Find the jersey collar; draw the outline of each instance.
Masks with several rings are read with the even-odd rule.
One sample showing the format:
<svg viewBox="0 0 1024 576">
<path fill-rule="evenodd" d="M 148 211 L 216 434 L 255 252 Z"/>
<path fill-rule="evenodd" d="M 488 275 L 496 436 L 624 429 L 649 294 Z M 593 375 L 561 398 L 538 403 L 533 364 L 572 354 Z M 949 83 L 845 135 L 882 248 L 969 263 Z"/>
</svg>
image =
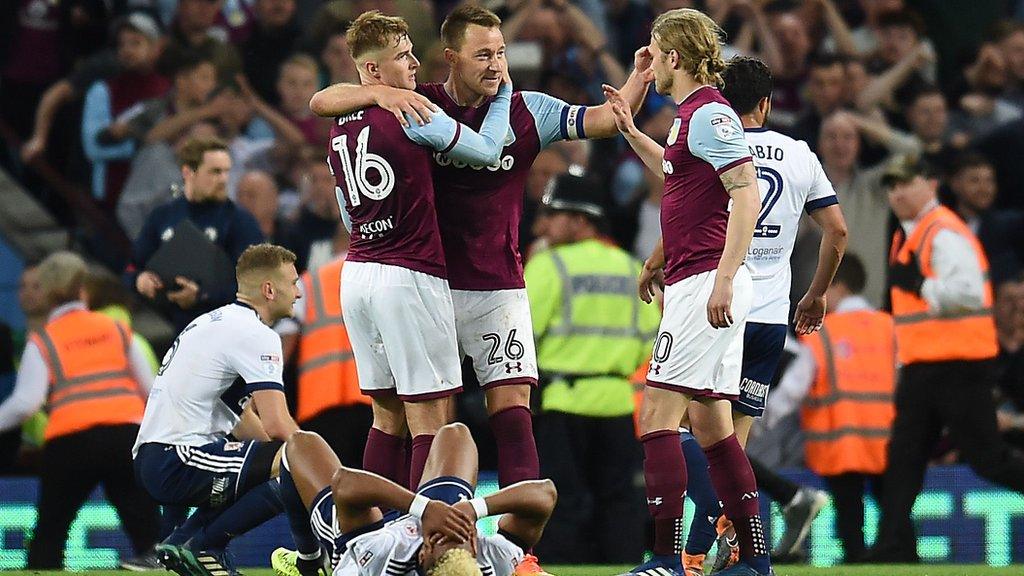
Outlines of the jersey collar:
<svg viewBox="0 0 1024 576">
<path fill-rule="evenodd" d="M 746 133 L 759 133 L 766 132 L 770 129 L 766 127 L 761 127 L 757 128 L 745 128 L 744 131 Z"/>
<path fill-rule="evenodd" d="M 256 316 L 256 317 L 262 321 L 258 312 L 254 307 L 249 304 L 236 299 L 233 303 L 234 304 L 247 309 L 251 310 Z"/>
</svg>

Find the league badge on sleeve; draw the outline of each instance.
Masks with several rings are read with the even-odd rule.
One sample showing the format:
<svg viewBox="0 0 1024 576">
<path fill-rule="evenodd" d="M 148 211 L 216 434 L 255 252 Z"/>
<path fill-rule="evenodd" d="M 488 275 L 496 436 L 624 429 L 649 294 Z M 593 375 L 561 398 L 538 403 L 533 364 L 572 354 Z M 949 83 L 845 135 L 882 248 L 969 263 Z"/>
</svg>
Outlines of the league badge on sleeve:
<svg viewBox="0 0 1024 576">
<path fill-rule="evenodd" d="M 725 141 L 731 140 L 737 134 L 738 128 L 730 117 L 724 114 L 720 114 L 714 116 L 711 120 L 711 125 L 719 139 Z"/>
<path fill-rule="evenodd" d="M 667 145 L 671 146 L 675 144 L 678 138 L 681 127 L 681 118 L 675 118 L 668 134 Z"/>
</svg>

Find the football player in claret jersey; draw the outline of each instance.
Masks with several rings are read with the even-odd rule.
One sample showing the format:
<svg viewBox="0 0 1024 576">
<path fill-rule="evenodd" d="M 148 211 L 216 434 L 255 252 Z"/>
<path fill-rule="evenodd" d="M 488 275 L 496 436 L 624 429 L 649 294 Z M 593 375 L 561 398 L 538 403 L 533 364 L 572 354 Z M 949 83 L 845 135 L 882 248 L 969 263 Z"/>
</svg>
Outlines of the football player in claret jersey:
<svg viewBox="0 0 1024 576">
<path fill-rule="evenodd" d="M 437 214 L 455 309 L 455 319 L 461 356 L 471 356 L 477 377 L 485 390 L 488 413 L 498 448 L 499 485 L 540 477 L 529 404 L 531 389 L 537 382 L 535 345 L 525 288 L 518 236 L 524 201 L 526 179 L 534 159 L 543 148 L 558 140 L 613 136 L 617 133 L 610 104 L 593 107 L 574 106 L 540 92 L 515 92 L 512 96 L 509 130 L 499 159 L 490 163 L 463 162 L 442 151 L 433 157 L 433 179 L 437 197 Z M 454 9 L 446 18 L 441 29 L 445 58 L 450 67 L 450 76 L 444 84 L 427 84 L 416 87 L 429 101 L 416 94 L 379 87 L 332 86 L 322 91 L 325 112 L 335 116 L 374 103 L 398 109 L 435 106 L 471 127 L 477 127 L 495 105 L 501 71 L 505 66 L 505 45 L 498 16 L 478 6 L 466 5 Z M 650 74 L 650 56 L 642 48 L 635 57 L 635 68 L 621 90 L 634 112 L 639 108 Z"/>
<path fill-rule="evenodd" d="M 450 396 L 462 388 L 452 300 L 447 280 L 449 274 L 438 228 L 433 183 L 429 176 L 433 162 L 431 152 L 445 153 L 461 162 L 495 163 L 507 133 L 511 89 L 503 63 L 498 70 L 497 97 L 475 132 L 439 111 L 431 124 L 403 126 L 389 111 L 371 105 L 337 118 L 332 129 L 328 162 L 336 178 L 338 198 L 351 223 L 351 243 L 342 275 L 343 312 L 355 357 L 360 388 L 373 398 L 374 419 L 364 456 L 364 468 L 405 485 L 417 486 L 435 432 L 448 421 Z M 357 17 L 346 34 L 363 85 L 413 88 L 418 62 L 413 54 L 405 21 L 372 10 Z M 405 438 L 408 430 L 413 436 L 411 471 L 405 471 Z M 311 108 L 318 110 L 318 97 L 313 97 Z"/>
<path fill-rule="evenodd" d="M 236 301 L 196 318 L 178 335 L 157 372 L 133 451 L 136 474 L 144 488 L 161 504 L 197 506 L 196 512 L 157 549 L 158 559 L 169 569 L 186 576 L 234 573 L 223 552 L 230 538 L 282 512 L 276 483 L 283 444 L 298 428 L 288 412 L 282 378 L 282 341 L 269 326 L 291 314 L 298 292 L 294 253 L 278 246 L 260 243 L 243 251 L 236 266 L 238 292 Z M 292 503 L 290 524 L 296 544 L 309 564 L 302 564 L 304 574 L 315 573 L 321 552 L 300 505 Z"/>
<path fill-rule="evenodd" d="M 671 96 L 679 108 L 664 148 L 637 129 L 618 91 L 606 86 L 620 130 L 650 170 L 664 178 L 665 188 L 661 212 L 662 240 L 645 263 L 639 282 L 641 297 L 650 302 L 655 277 L 664 269 L 665 299 L 663 319 L 653 352 L 640 417 L 648 505 L 655 522 L 654 558 L 630 573 L 647 575 L 682 574 L 679 540 L 687 472 L 677 430 L 693 399 L 707 408 L 704 419 L 692 418 L 692 424 L 708 458 L 711 480 L 738 535 L 741 562 L 721 574 L 769 574 L 771 569 L 758 507 L 758 494 L 753 472 L 733 429 L 730 400 L 738 397 L 745 320 L 752 304 L 752 277 L 743 262 L 751 242 L 760 204 L 755 171 L 739 118 L 716 87 L 722 85 L 721 30 L 709 17 L 693 9 L 676 9 L 660 15 L 653 23 L 650 46 L 657 91 Z"/>
<path fill-rule="evenodd" d="M 805 142 L 796 140 L 764 127 L 771 110 L 772 76 L 765 63 L 753 58 L 738 57 L 731 60 L 722 75 L 725 83 L 722 93 L 740 118 L 755 166 L 761 195 L 761 209 L 745 262 L 752 271 L 754 295 L 745 330 L 739 397 L 732 401 L 734 425 L 740 444 L 745 446 L 753 419 L 763 415 L 768 388 L 782 356 L 787 331 L 791 277 L 790 260 L 802 212 L 806 212 L 823 231 L 817 269 L 810 287 L 797 306 L 794 320 L 798 334 L 808 334 L 821 328 L 826 308 L 825 294 L 845 251 L 847 230 L 837 197 L 818 159 Z M 707 519 L 719 516 L 721 509 L 706 472 L 707 463 L 692 434 L 683 432 L 683 445 L 689 473 L 690 495 L 697 507 L 684 552 L 684 562 L 688 569 L 701 565 L 715 537 L 715 525 Z M 788 549 L 795 546 L 804 523 L 810 522 L 826 501 L 825 496 L 814 491 L 799 496 L 808 499 L 808 510 L 785 545 Z M 696 421 L 706 417 L 706 406 L 695 404 L 689 410 Z"/>
<path fill-rule="evenodd" d="M 330 558 L 334 576 L 550 576 L 538 568 L 535 559 L 523 551 L 539 540 L 557 499 L 554 483 L 549 480 L 522 481 L 488 496 L 473 498 L 478 469 L 478 452 L 468 428 L 461 424 L 449 424 L 439 430 L 430 452 L 420 489 L 415 493 L 377 475 L 344 467 L 323 439 L 314 433 L 302 432 L 289 442 L 283 463 L 282 490 L 300 496 L 308 512 L 309 521 Z M 295 553 L 280 548 L 272 555 L 272 564 L 279 575 L 294 576 Z M 477 519 L 499 514 L 498 536 L 478 536 L 474 524 Z"/>
</svg>

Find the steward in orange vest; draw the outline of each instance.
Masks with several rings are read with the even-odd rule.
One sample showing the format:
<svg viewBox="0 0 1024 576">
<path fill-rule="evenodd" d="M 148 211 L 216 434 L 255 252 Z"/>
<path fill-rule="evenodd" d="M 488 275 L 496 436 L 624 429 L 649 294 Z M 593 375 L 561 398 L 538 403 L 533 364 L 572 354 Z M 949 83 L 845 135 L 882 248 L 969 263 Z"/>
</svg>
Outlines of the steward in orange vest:
<svg viewBox="0 0 1024 576">
<path fill-rule="evenodd" d="M 1024 493 L 1024 454 L 1005 445 L 997 430 L 993 396 L 993 360 L 998 350 L 992 310 L 992 289 L 988 279 L 988 260 L 975 236 L 955 213 L 937 204 L 937 182 L 932 168 L 918 158 L 899 157 L 887 166 L 882 179 L 892 208 L 902 227 L 894 236 L 890 259 L 891 301 L 901 368 L 896 396 L 896 414 L 888 450 L 888 466 L 884 480 L 881 521 L 875 546 L 866 560 L 885 563 L 918 562 L 915 533 L 910 514 L 932 451 L 945 427 L 966 462 L 983 478 Z"/>
<path fill-rule="evenodd" d="M 877 490 L 886 466 L 886 447 L 894 415 L 893 396 L 896 375 L 895 338 L 892 318 L 886 313 L 874 310 L 860 294 L 866 283 L 864 266 L 855 254 L 846 254 L 826 295 L 830 308 L 820 331 L 802 337 L 802 342 L 813 353 L 815 368 L 813 380 L 802 407 L 801 421 L 805 436 L 805 453 L 807 467 L 822 476 L 832 493 L 836 514 L 836 532 L 843 544 L 845 561 L 854 562 L 865 552 L 863 528 L 864 516 L 863 496 L 866 485 L 871 484 Z"/>
<path fill-rule="evenodd" d="M 0 431 L 17 426 L 45 404 L 50 415 L 46 427 L 37 522 L 28 554 L 29 569 L 62 569 L 64 549 L 72 520 L 97 484 L 102 483 L 110 501 L 115 505 L 137 554 L 144 555 L 158 539 L 157 506 L 135 481 L 131 451 L 144 412 L 144 399 L 154 378 L 142 350 L 134 341 L 129 327 L 104 315 L 89 311 L 79 297 L 86 272 L 85 261 L 71 252 L 57 252 L 39 264 L 39 280 L 51 312 L 43 329 L 32 334 L 23 354 L 14 393 L 0 406 Z"/>
<path fill-rule="evenodd" d="M 359 465 L 372 421 L 371 399 L 360 391 L 354 357 L 342 313 L 340 274 L 345 260 L 338 258 L 312 271 L 305 272 L 301 279 L 304 297 L 300 302 L 301 310 L 295 317 L 302 325 L 297 357 L 298 377 L 296 419 L 305 430 L 319 433 L 346 463 Z"/>
</svg>

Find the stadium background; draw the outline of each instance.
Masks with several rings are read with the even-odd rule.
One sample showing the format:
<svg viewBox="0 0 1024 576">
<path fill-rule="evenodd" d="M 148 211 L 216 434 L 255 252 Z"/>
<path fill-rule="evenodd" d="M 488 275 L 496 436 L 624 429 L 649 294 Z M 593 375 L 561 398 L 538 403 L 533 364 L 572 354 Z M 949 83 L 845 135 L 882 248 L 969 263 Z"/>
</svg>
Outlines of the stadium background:
<svg viewBox="0 0 1024 576">
<path fill-rule="evenodd" d="M 694 0 L 579 0 L 574 12 L 561 0 L 485 1 L 505 19 L 516 88 L 542 90 L 574 103 L 600 103 L 600 83 L 621 84 L 633 50 L 645 41 L 652 16 L 672 7 L 697 6 L 716 17 L 729 34 L 729 53 L 752 53 L 766 57 L 778 77 L 772 126 L 808 140 L 822 158 L 827 173 L 846 190 L 871 189 L 870 171 L 892 153 L 918 150 L 949 169 L 966 150 L 980 152 L 993 167 L 998 194 L 980 204 L 968 195 L 951 169 L 943 178 L 943 201 L 996 232 L 982 238 L 993 264 L 992 279 L 1005 299 L 999 321 L 1002 369 L 999 387 L 1004 432 L 1012 442 L 1022 438 L 1024 315 L 1021 263 L 1024 252 L 1024 195 L 1018 143 L 1024 142 L 1024 3 L 1012 0 Z M 182 43 L 179 10 L 200 0 L 130 0 L 107 2 L 84 0 L 11 0 L 0 15 L 0 293 L 0 319 L 16 336 L 27 328 L 17 293 L 22 267 L 59 248 L 72 248 L 119 275 L 130 259 L 130 243 L 139 223 L 126 221 L 116 190 L 94 189 L 92 175 L 99 161 L 82 143 L 84 83 L 60 109 L 41 151 L 33 115 L 47 90 L 63 80 L 102 79 L 84 73 L 92 58 L 110 48 L 115 19 L 141 9 L 155 17 L 169 46 Z M 309 54 L 319 66 L 317 85 L 355 79 L 339 48 L 339 33 L 350 16 L 374 7 L 409 19 L 424 81 L 444 79 L 436 26 L 456 0 L 213 0 L 219 10 L 205 33 L 212 50 L 235 52 L 238 62 L 218 65 L 218 74 L 229 86 L 235 72 L 245 72 L 259 100 L 289 115 L 286 99 L 275 84 L 278 66 L 295 54 Z M 1024 499 L 986 484 L 957 462 L 955 453 L 943 455 L 947 465 L 933 468 L 915 511 L 922 523 L 920 549 L 927 561 L 1005 564 L 1024 561 Z M 531 220 L 546 182 L 557 174 L 578 169 L 597 174 L 607 187 L 598 192 L 612 215 L 609 236 L 642 258 L 657 236 L 658 192 L 621 140 L 558 144 L 540 155 L 529 180 L 523 250 L 532 248 Z M 246 171 L 263 170 L 272 176 L 277 193 L 256 197 L 249 205 L 268 236 L 307 253 L 325 237 L 313 237 L 297 218 L 318 211 L 316 186 L 303 178 L 304 168 L 319 163 L 325 146 L 312 128 L 305 145 L 292 147 L 272 138 L 266 157 L 236 163 L 235 186 Z M 24 560 L 23 542 L 35 510 L 31 465 L 14 470 L 22 475 L 0 480 L 0 569 L 19 568 Z M 123 543 L 110 508 L 95 499 L 81 514 L 70 539 L 69 569 L 110 567 Z M 836 550 L 828 508 L 815 523 L 809 542 L 809 557 L 816 566 L 833 564 Z M 159 353 L 175 334 L 165 318 L 141 305 L 135 309 L 136 329 L 150 337 Z M 655 138 L 663 138 L 673 114 L 664 99 L 651 95 L 637 123 Z M 794 294 L 801 294 L 814 267 L 815 236 L 802 233 L 794 258 Z M 858 134 L 857 149 L 834 147 L 818 131 L 824 118 L 837 115 Z M 266 527 L 235 545 L 242 564 L 256 563 L 272 545 L 261 538 L 286 532 Z M 866 242 L 861 250 L 874 286 L 884 286 L 885 252 Z M 160 203 L 170 198 L 170 183 L 142 190 L 143 200 Z M 480 417 L 479 395 L 463 399 L 463 416 Z M 141 141 L 124 162 L 146 172 Z M 208 92 L 209 116 L 215 125 L 226 112 L 211 105 L 217 98 Z M 493 447 L 482 438 L 483 467 L 493 467 Z M 14 376 L 0 374 L 0 400 L 9 393 Z M 905 72 L 885 87 L 875 83 L 898 67 Z M 849 27 L 855 48 L 842 44 L 842 26 Z M 159 65 L 170 78 L 176 64 L 168 58 Z M 797 478 L 821 486 L 808 472 L 795 471 Z M 873 512 L 868 512 L 868 539 L 873 538 Z M 854 249 L 859 231 L 851 224 Z M 937 87 L 932 99 L 918 97 Z"/>
</svg>

